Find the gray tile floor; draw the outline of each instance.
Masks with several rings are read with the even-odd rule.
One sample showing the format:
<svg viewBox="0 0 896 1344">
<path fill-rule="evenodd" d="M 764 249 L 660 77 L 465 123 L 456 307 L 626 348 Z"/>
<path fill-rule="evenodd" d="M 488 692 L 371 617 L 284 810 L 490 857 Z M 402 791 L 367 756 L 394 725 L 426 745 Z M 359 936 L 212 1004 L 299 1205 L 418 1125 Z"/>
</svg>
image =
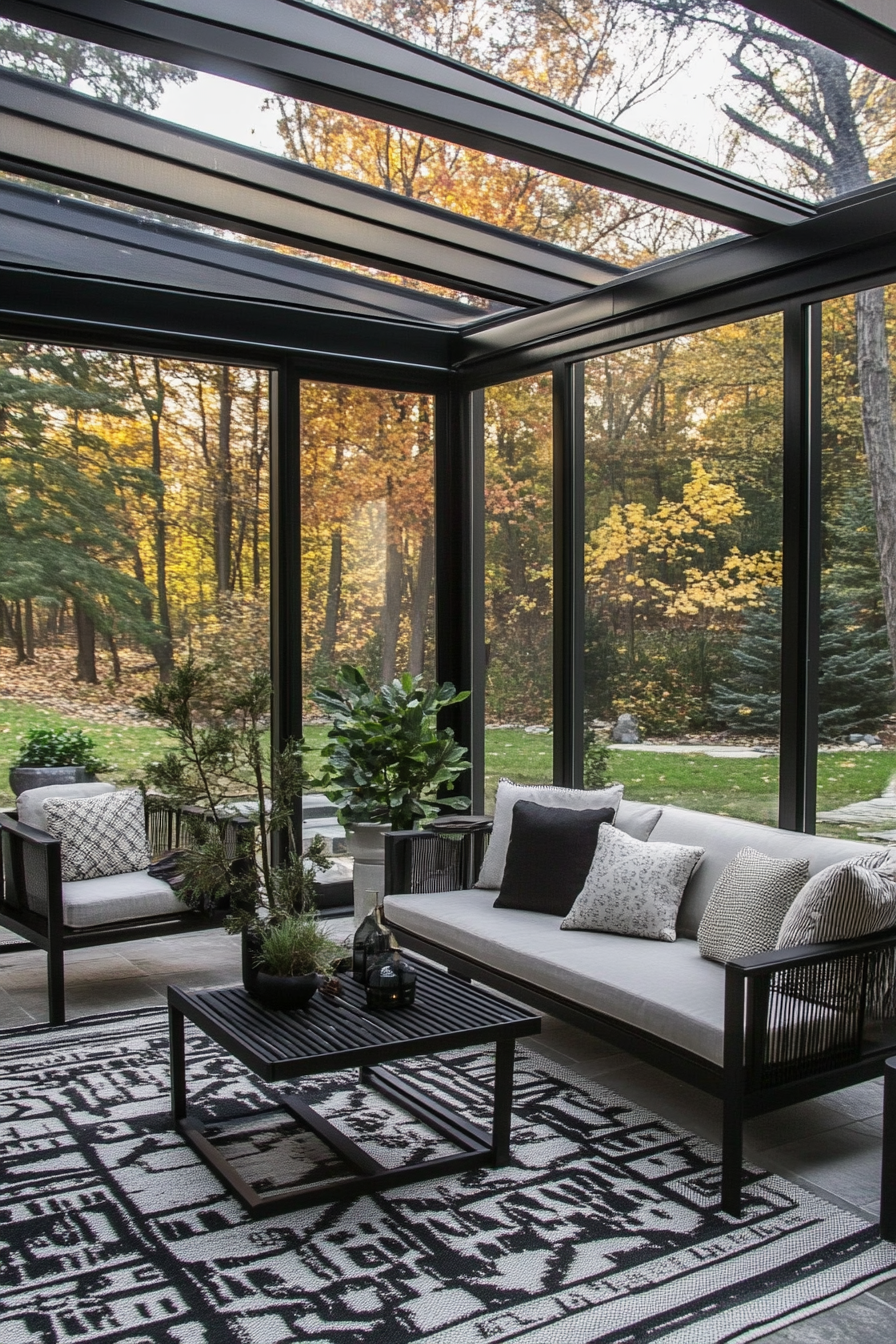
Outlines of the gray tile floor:
<svg viewBox="0 0 896 1344">
<path fill-rule="evenodd" d="M 873 1081 L 756 1119 L 747 1126 L 747 1158 L 873 1219 L 878 1216 L 882 1083 Z M 234 982 L 240 975 L 239 942 L 220 930 L 78 950 L 66 956 L 67 1007 L 69 1018 L 106 1011 L 164 1005 L 169 982 L 193 987 Z M 721 1108 L 717 1102 L 590 1035 L 546 1017 L 541 1036 L 526 1042 L 544 1055 L 716 1143 L 721 1139 Z M 896 1280 L 767 1338 L 785 1344 L 888 1344 L 896 1339 Z M 46 1020 L 45 958 L 42 952 L 30 951 L 0 956 L 0 1028 L 21 1026 Z M 351 921 L 333 921 L 333 927 L 348 936 Z"/>
</svg>

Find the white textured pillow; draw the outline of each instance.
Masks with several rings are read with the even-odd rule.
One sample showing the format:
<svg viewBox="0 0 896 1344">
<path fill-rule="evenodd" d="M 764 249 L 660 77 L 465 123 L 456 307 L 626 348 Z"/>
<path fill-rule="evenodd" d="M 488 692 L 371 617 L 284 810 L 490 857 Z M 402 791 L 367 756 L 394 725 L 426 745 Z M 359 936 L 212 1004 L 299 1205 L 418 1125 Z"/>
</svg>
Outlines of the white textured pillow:
<svg viewBox="0 0 896 1344">
<path fill-rule="evenodd" d="M 501 887 L 512 825 L 514 805 L 519 801 L 532 802 L 544 807 L 555 807 L 576 810 L 591 810 L 609 807 L 617 811 L 623 795 L 623 785 L 616 785 L 600 790 L 577 790 L 550 785 L 542 786 L 520 786 L 502 778 L 498 784 L 492 834 L 476 884 L 476 888 L 497 889 Z"/>
<path fill-rule="evenodd" d="M 121 790 L 89 798 L 67 801 L 57 798 L 47 798 L 43 804 L 48 832 L 61 841 L 62 881 L 72 882 L 139 871 L 148 867 L 151 860 L 146 839 L 144 806 L 141 794 L 135 790 Z"/>
<path fill-rule="evenodd" d="M 699 950 L 703 957 L 724 963 L 737 958 L 771 950 L 780 932 L 782 923 L 794 900 L 808 879 L 809 859 L 784 860 L 772 858 L 750 847 L 744 847 L 724 869 L 711 895 L 698 929 Z"/>
<path fill-rule="evenodd" d="M 643 842 L 632 838 L 614 827 L 603 825 L 600 829 L 594 858 L 583 888 L 560 928 L 607 932 L 662 941 L 675 941 L 677 912 L 689 878 L 705 853 L 703 848 L 663 842 Z"/>
<path fill-rule="evenodd" d="M 878 853 L 833 864 L 813 876 L 804 886 L 785 915 L 776 945 L 783 948 L 862 937 L 884 931 L 896 925 L 896 857 L 892 850 L 884 849 Z"/>
</svg>

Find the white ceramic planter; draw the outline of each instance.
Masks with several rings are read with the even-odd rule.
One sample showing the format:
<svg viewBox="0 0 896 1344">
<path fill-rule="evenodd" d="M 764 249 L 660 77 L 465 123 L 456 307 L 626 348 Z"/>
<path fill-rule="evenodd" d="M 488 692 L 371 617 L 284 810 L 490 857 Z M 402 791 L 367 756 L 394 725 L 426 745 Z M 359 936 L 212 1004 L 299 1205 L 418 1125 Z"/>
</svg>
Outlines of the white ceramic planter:
<svg viewBox="0 0 896 1344">
<path fill-rule="evenodd" d="M 347 848 L 354 860 L 353 883 L 354 918 L 356 928 L 372 907 L 374 898 L 366 896 L 368 892 L 378 892 L 383 897 L 385 876 L 384 851 L 384 837 L 391 829 L 391 824 L 367 823 L 360 822 L 345 826 Z"/>
</svg>

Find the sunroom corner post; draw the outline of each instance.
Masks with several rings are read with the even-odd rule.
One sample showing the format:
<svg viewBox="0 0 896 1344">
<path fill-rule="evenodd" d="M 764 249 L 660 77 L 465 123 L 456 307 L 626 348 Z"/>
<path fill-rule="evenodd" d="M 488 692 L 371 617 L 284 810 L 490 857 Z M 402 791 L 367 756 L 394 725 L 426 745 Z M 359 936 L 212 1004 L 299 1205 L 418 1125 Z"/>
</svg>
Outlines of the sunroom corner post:
<svg viewBox="0 0 896 1344">
<path fill-rule="evenodd" d="M 584 402 L 585 364 L 556 364 L 553 369 L 553 759 L 554 783 L 582 788 L 584 737 L 584 662 L 585 426 Z"/>
<path fill-rule="evenodd" d="M 439 682 L 447 680 L 472 693 L 467 700 L 442 712 L 439 725 L 453 728 L 457 741 L 467 748 L 471 765 L 469 776 L 460 778 L 457 788 L 469 794 L 473 814 L 482 813 L 484 804 L 485 621 L 484 544 L 484 392 L 454 386 L 436 395 L 435 462 L 435 588 L 436 674 Z"/>
<path fill-rule="evenodd" d="M 301 385 L 299 368 L 295 360 L 287 359 L 272 373 L 270 382 L 271 514 L 271 666 L 273 688 L 271 734 L 273 747 L 281 748 L 288 739 L 301 737 L 303 728 L 302 686 L 301 481 L 300 446 L 301 420 Z M 297 837 L 301 836 L 302 815 L 300 799 L 293 819 Z"/>
<path fill-rule="evenodd" d="M 782 828 L 814 834 L 815 830 L 818 733 L 818 688 L 820 632 L 821 501 L 821 305 L 793 303 L 784 308 L 783 540 L 779 805 L 778 825 Z"/>
</svg>

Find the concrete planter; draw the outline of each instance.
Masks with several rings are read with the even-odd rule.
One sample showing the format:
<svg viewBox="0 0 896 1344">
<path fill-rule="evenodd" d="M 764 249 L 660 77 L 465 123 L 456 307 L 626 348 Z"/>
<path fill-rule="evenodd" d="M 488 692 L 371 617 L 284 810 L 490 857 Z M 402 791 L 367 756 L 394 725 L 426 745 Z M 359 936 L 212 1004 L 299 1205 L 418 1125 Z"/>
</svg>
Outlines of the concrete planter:
<svg viewBox="0 0 896 1344">
<path fill-rule="evenodd" d="M 21 766 L 10 769 L 9 780 L 12 791 L 16 797 L 27 790 L 40 787 L 88 782 L 96 777 L 88 776 L 83 766 L 33 767 Z"/>
<path fill-rule="evenodd" d="M 390 824 L 368 823 L 360 822 L 345 826 L 347 849 L 354 859 L 353 881 L 354 916 L 356 928 L 372 907 L 372 898 L 367 898 L 366 893 L 376 891 L 383 897 L 385 875 L 384 854 L 384 837 L 392 828 Z"/>
</svg>

